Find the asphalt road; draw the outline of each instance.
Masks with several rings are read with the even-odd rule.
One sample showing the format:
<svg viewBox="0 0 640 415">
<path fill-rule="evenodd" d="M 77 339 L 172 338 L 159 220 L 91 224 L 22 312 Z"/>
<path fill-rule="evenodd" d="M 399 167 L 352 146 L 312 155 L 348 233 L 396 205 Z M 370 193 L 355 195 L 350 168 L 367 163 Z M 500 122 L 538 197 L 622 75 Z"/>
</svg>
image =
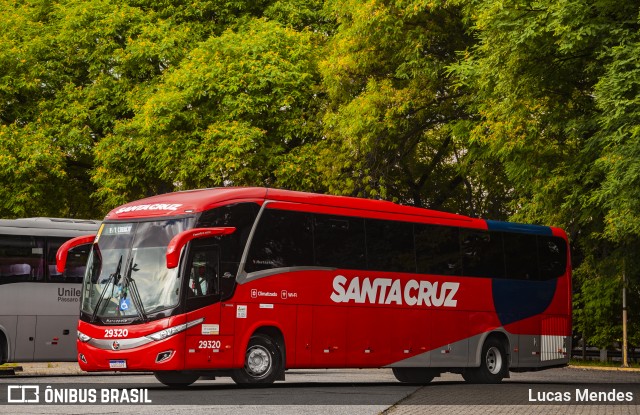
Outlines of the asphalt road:
<svg viewBox="0 0 640 415">
<path fill-rule="evenodd" d="M 460 375 L 446 374 L 425 386 L 402 384 L 396 381 L 389 369 L 340 370 L 292 370 L 287 372 L 287 380 L 265 388 L 239 388 L 230 379 L 200 380 L 188 389 L 170 389 L 160 384 L 151 375 L 63 376 L 0 378 L 0 413 L 41 414 L 120 414 L 125 413 L 158 414 L 272 414 L 276 415 L 299 414 L 375 414 L 396 415 L 433 413 L 456 414 L 535 414 L 559 413 L 582 414 L 634 414 L 640 412 L 640 372 L 587 370 L 564 368 L 528 373 L 514 373 L 500 385 L 475 385 L 464 383 Z M 108 399 L 130 401 L 120 404 L 69 405 L 65 404 L 28 405 L 6 404 L 9 385 L 14 388 L 11 393 L 21 392 L 14 386 L 38 386 L 40 402 L 44 401 L 45 392 L 54 400 L 71 401 L 71 389 L 87 399 L 92 389 L 98 402 L 104 390 L 114 394 Z M 132 404 L 134 398 L 152 402 Z"/>
</svg>

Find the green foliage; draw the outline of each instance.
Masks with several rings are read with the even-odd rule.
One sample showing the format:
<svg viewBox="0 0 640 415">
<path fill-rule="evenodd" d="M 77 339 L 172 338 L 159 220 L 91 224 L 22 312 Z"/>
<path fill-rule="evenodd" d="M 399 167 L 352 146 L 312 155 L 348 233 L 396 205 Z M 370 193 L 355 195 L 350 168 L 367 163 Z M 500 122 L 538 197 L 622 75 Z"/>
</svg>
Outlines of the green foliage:
<svg viewBox="0 0 640 415">
<path fill-rule="evenodd" d="M 1 3 L 0 10 L 4 16 L 0 24 L 0 113 L 2 137 L 0 168 L 5 186 L 1 191 L 0 215 L 7 217 L 37 215 L 99 217 L 115 205 L 136 197 L 198 185 L 231 184 L 224 178 L 233 176 L 235 183 L 276 184 L 275 174 L 286 176 L 282 184 L 293 188 L 302 180 L 317 182 L 312 173 L 291 165 L 297 160 L 310 158 L 296 147 L 316 139 L 314 121 L 318 106 L 315 66 L 312 58 L 319 36 L 304 28 L 330 30 L 330 23 L 322 17 L 322 3 L 318 3 L 197 1 L 191 2 L 124 0 L 65 0 L 54 2 L 39 0 L 26 3 Z M 282 26 L 259 18 L 264 15 L 291 27 L 269 36 L 269 32 Z M 158 105 L 176 115 L 155 113 L 149 106 Z M 165 134 L 164 148 L 154 146 L 164 138 L 151 136 Z M 174 159 L 185 163 L 175 174 Z M 200 172 L 201 165 L 217 172 Z M 190 164 L 184 153 L 194 158 L 196 164 Z M 242 157 L 253 154 L 253 161 L 247 162 Z M 144 122 L 159 122 L 151 129 Z M 246 62 L 233 61 L 244 54 Z"/>
<path fill-rule="evenodd" d="M 636 343 L 640 324 L 640 264 L 635 264 L 640 244 L 640 25 L 638 4 L 608 0 L 562 0 L 554 2 L 507 0 L 395 0 L 262 0 L 255 2 L 208 0 L 33 0 L 0 3 L 0 217 L 51 216 L 98 217 L 117 205 L 136 198 L 174 190 L 213 186 L 256 185 L 377 198 L 485 217 L 559 226 L 569 230 L 575 271 L 576 327 L 601 346 L 620 340 L 619 302 L 624 261 L 628 285 L 631 323 Z"/>
<path fill-rule="evenodd" d="M 92 196 L 96 189 L 91 181 L 90 172 L 94 164 L 93 148 L 113 127 L 116 120 L 132 116 L 132 109 L 128 104 L 128 97 L 138 86 L 150 82 L 184 54 L 186 45 L 193 42 L 186 27 L 171 25 L 124 3 L 104 0 L 94 2 L 72 0 L 61 2 L 37 1 L 26 3 L 3 3 L 0 10 L 3 14 L 1 42 L 0 115 L 1 119 L 3 163 L 3 183 L 9 184 L 0 191 L 5 202 L 0 207 L 0 215 L 7 217 L 34 215 L 98 217 L 101 212 Z"/>
<path fill-rule="evenodd" d="M 101 166 L 94 177 L 95 183 L 102 184 L 97 194 L 112 205 L 162 189 L 173 190 L 226 185 L 279 185 L 279 174 L 285 175 L 287 184 L 294 186 L 296 182 L 287 166 L 288 154 L 301 145 L 313 141 L 319 136 L 314 127 L 315 93 L 318 77 L 314 62 L 315 36 L 309 31 L 298 32 L 271 21 L 252 19 L 236 31 L 229 29 L 218 37 L 212 37 L 200 43 L 180 64 L 166 73 L 160 83 L 140 92 L 133 103 L 137 113 L 133 118 L 119 122 L 113 133 L 96 146 L 96 159 Z"/>
<path fill-rule="evenodd" d="M 533 2 L 484 0 L 464 6 L 478 43 L 460 55 L 460 61 L 451 67 L 461 85 L 477 92 L 471 105 L 479 117 L 469 128 L 470 142 L 480 142 L 488 157 L 501 160 L 516 195 L 511 206 L 516 220 L 560 226 L 568 230 L 573 242 L 576 271 L 576 326 L 602 347 L 620 338 L 620 280 L 623 258 L 634 257 L 629 248 L 638 244 L 638 164 L 637 115 L 638 65 L 637 60 L 638 4 L 609 1 L 567 0 L 556 2 Z M 633 285 L 640 279 L 637 268 L 627 267 L 627 276 Z M 636 308 L 632 313 L 633 328 L 637 333 L 639 312 Z M 638 301 L 638 292 L 632 292 L 630 301 Z"/>
<path fill-rule="evenodd" d="M 320 64 L 329 97 L 329 109 L 324 118 L 326 140 L 321 143 L 319 167 L 324 173 L 324 185 L 333 193 L 388 199 L 416 205 L 477 215 L 483 212 L 488 198 L 502 200 L 493 212 L 499 218 L 504 217 L 503 203 L 509 196 L 503 180 L 499 179 L 502 170 L 499 163 L 476 158 L 477 153 L 468 145 L 466 132 L 458 126 L 470 117 L 463 96 L 467 91 L 458 91 L 446 69 L 456 60 L 456 51 L 472 46 L 473 38 L 466 33 L 458 7 L 429 4 L 419 1 L 387 2 L 372 1 L 327 1 L 327 13 L 335 17 L 338 23 L 336 34 L 328 41 L 326 58 Z M 484 161 L 495 167 L 495 176 L 488 178 L 481 167 Z"/>
<path fill-rule="evenodd" d="M 605 224 L 604 235 L 612 240 L 637 242 L 640 235 L 640 63 L 637 58 L 640 51 L 640 34 L 638 30 L 620 29 L 615 33 L 621 39 L 620 44 L 603 52 L 602 59 L 607 61 L 603 75 L 595 86 L 595 94 L 598 106 L 603 113 L 599 120 L 600 127 L 597 137 L 599 146 L 602 150 L 597 166 L 605 173 L 605 180 L 594 196 L 594 201 L 603 207 L 606 213 L 604 220 Z"/>
</svg>

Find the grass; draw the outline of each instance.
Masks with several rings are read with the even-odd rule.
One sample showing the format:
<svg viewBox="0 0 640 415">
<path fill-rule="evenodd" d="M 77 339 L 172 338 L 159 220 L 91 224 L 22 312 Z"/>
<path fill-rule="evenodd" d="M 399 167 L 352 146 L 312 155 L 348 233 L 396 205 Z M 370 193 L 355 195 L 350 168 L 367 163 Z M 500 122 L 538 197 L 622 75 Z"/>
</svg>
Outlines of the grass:
<svg viewBox="0 0 640 415">
<path fill-rule="evenodd" d="M 601 367 L 605 367 L 620 368 L 622 364 L 618 361 L 612 361 L 602 362 L 598 360 L 583 360 L 571 359 L 569 364 L 572 366 L 578 366 Z M 629 367 L 634 368 L 640 368 L 640 364 L 636 362 L 629 362 Z"/>
</svg>

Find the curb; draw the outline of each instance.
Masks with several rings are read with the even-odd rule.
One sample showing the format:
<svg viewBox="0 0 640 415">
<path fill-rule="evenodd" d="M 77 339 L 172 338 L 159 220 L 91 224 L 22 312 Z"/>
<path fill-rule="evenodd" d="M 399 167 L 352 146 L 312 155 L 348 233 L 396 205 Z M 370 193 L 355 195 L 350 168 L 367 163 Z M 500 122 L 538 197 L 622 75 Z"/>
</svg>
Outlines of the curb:
<svg viewBox="0 0 640 415">
<path fill-rule="evenodd" d="M 568 368 L 582 370 L 610 371 L 633 372 L 640 372 L 640 368 L 633 368 L 629 367 L 629 368 L 611 366 L 591 366 L 569 365 Z"/>
<path fill-rule="evenodd" d="M 17 371 L 18 372 L 22 372 L 23 370 L 22 366 L 10 366 L 12 367 L 8 367 L 0 368 L 0 377 L 8 377 L 15 376 Z"/>
</svg>

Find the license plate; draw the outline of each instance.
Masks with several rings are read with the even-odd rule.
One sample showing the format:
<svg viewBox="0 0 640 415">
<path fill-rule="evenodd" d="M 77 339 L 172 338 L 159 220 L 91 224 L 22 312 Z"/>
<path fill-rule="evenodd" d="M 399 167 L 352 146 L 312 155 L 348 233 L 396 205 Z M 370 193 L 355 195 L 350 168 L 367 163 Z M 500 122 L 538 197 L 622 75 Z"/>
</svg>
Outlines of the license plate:
<svg viewBox="0 0 640 415">
<path fill-rule="evenodd" d="M 115 369 L 123 369 L 127 367 L 126 362 L 126 360 L 110 360 L 109 364 L 110 368 Z"/>
</svg>

